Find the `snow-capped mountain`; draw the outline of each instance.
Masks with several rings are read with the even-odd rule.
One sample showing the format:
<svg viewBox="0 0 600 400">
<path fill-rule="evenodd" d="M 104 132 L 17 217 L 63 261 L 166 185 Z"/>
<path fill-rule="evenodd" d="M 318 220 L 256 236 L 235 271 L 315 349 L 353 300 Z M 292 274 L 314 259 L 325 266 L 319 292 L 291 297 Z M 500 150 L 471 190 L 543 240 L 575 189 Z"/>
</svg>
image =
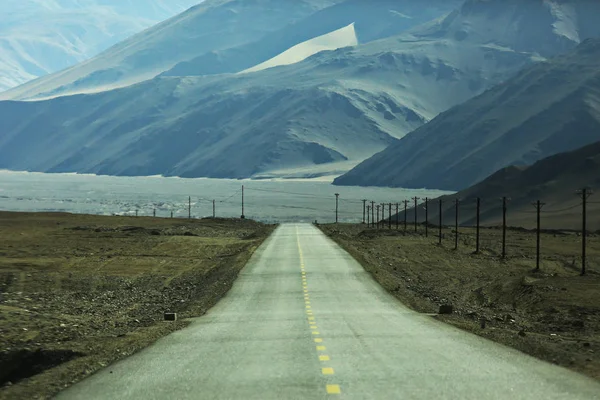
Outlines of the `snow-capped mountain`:
<svg viewBox="0 0 600 400">
<path fill-rule="evenodd" d="M 208 49 L 201 54 L 211 54 L 216 63 L 197 64 L 198 55 L 188 59 L 187 72 L 174 73 L 174 69 L 157 78 L 117 90 L 32 102 L 0 102 L 0 118 L 6 122 L 0 133 L 0 168 L 61 172 L 70 171 L 130 175 L 168 175 L 226 177 L 291 176 L 343 173 L 448 109 L 478 95 L 499 82 L 506 81 L 520 69 L 576 46 L 581 37 L 600 31 L 596 2 L 526 2 L 514 0 L 469 1 L 450 14 L 396 35 L 394 19 L 369 31 L 368 11 L 411 18 L 411 12 L 420 12 L 414 1 L 385 2 L 385 11 L 377 7 L 356 7 L 355 24 L 345 16 L 333 25 L 308 23 L 326 11 L 325 7 L 243 44 L 235 43 L 239 28 L 247 25 L 227 24 L 229 14 L 214 23 L 232 33 L 220 35 L 232 46 Z M 66 72 L 82 76 L 79 83 L 58 84 L 59 75 L 45 81 L 37 88 L 26 84 L 18 96 L 42 92 L 46 96 L 70 90 L 76 91 L 116 70 L 97 66 L 108 65 L 134 75 L 145 67 L 121 69 L 119 48 L 136 60 L 142 55 L 162 51 L 184 32 L 170 29 L 188 16 L 192 20 L 218 9 L 226 0 L 209 0 L 201 6 L 163 24 L 165 29 L 150 30 L 152 41 L 144 34 L 112 49 L 89 63 L 90 69 L 83 74 L 86 64 Z M 229 72 L 242 72 L 273 60 L 291 59 L 297 46 L 353 26 L 357 45 L 318 53 L 296 63 L 241 73 L 223 74 L 222 65 L 233 67 Z M 250 65 L 243 66 L 232 54 L 258 48 L 265 51 Z M 558 28 L 567 11 L 583 17 L 570 20 L 578 38 Z M 195 66 L 211 64 L 215 71 L 191 76 Z M 179 53 L 198 42 L 197 38 L 181 44 Z M 355 0 L 330 4 L 330 8 L 359 3 Z M 293 39 L 279 40 L 285 32 L 297 32 Z M 328 42 L 331 49 L 346 44 L 345 40 Z M 235 15 L 255 12 L 244 8 Z M 173 32 L 168 41 L 162 33 Z"/>
<path fill-rule="evenodd" d="M 444 113 L 390 147 L 367 160 L 346 174 L 336 179 L 335 184 L 345 185 L 423 187 L 456 190 L 464 189 L 482 180 L 494 172 L 510 165 L 527 165 L 549 156 L 600 141 L 600 43 L 600 39 L 588 39 L 571 53 L 528 68 L 513 78 L 475 98 Z"/>
<path fill-rule="evenodd" d="M 196 4 L 200 0 L 131 0 L 127 1 L 107 0 L 2 0 L 2 15 L 0 22 L 0 92 L 41 76 L 61 70 L 86 60 L 113 45 L 157 23 L 173 16 Z"/>
</svg>

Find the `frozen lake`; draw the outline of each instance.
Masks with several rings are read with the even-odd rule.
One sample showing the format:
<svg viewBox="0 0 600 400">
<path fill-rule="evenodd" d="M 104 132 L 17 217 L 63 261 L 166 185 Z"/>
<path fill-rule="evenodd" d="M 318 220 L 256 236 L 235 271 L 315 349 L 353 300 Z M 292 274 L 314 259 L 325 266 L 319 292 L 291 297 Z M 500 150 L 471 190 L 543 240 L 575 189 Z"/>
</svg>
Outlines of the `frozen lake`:
<svg viewBox="0 0 600 400">
<path fill-rule="evenodd" d="M 312 180 L 257 180 L 195 179 L 152 177 L 119 177 L 67 174 L 53 174 L 0 171 L 0 209 L 6 211 L 53 211 L 110 215 L 114 214 L 127 215 L 152 215 L 155 209 L 158 217 L 170 217 L 171 211 L 178 217 L 188 217 L 188 195 L 192 198 L 192 214 L 194 218 L 212 217 L 214 199 L 217 217 L 237 217 L 241 216 L 242 184 L 244 188 L 245 216 L 267 222 L 308 221 L 332 222 L 335 218 L 335 193 L 339 193 L 339 219 L 345 222 L 358 222 L 362 220 L 362 198 L 379 203 L 396 203 L 416 196 L 433 198 L 449 192 L 434 190 L 414 190 L 391 188 L 338 187 L 328 181 Z"/>
</svg>

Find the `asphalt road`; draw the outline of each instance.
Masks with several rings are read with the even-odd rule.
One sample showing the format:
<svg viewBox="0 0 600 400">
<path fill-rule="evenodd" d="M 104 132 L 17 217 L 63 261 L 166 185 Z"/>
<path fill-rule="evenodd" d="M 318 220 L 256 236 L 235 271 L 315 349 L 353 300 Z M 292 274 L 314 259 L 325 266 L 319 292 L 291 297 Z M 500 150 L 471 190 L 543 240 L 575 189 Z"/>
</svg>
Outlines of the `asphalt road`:
<svg viewBox="0 0 600 400">
<path fill-rule="evenodd" d="M 593 380 L 461 331 L 410 310 L 384 291 L 357 262 L 313 226 L 304 224 L 280 226 L 254 255 L 227 296 L 205 315 L 186 328 L 162 339 L 142 352 L 105 369 L 62 393 L 58 399 L 315 399 L 322 398 L 385 399 L 600 399 L 600 384 Z"/>
</svg>

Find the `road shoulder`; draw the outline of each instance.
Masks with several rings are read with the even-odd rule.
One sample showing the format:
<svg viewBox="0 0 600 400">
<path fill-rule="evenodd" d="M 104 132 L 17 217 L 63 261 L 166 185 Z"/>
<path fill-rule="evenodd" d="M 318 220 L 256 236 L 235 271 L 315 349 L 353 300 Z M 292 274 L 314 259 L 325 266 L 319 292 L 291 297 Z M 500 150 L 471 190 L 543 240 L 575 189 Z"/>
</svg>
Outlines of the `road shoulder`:
<svg viewBox="0 0 600 400">
<path fill-rule="evenodd" d="M 508 261 L 501 261 L 494 249 L 493 240 L 485 241 L 486 246 L 478 255 L 468 248 L 470 232 L 466 231 L 459 252 L 452 249 L 449 242 L 439 247 L 435 238 L 401 231 L 365 229 L 363 225 L 319 225 L 321 230 L 351 255 L 389 292 L 406 305 L 419 312 L 437 313 L 441 304 L 452 304 L 454 312 L 448 315 L 438 315 L 434 318 L 459 328 L 511 347 L 538 358 L 596 378 L 600 380 L 600 363 L 596 353 L 600 348 L 600 275 L 593 271 L 585 277 L 579 276 L 576 269 L 561 258 L 560 244 L 551 242 L 560 240 L 570 247 L 576 247 L 575 238 L 545 237 L 548 244 L 541 272 L 533 272 L 528 248 L 515 249 Z M 527 233 L 511 233 L 512 239 L 518 242 L 530 240 Z"/>
</svg>

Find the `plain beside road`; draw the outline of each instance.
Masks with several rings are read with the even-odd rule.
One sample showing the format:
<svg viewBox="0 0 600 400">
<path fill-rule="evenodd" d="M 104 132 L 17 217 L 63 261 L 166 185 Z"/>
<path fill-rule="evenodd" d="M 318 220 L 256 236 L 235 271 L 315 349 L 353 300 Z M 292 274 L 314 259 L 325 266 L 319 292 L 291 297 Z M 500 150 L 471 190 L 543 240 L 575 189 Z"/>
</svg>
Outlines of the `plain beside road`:
<svg viewBox="0 0 600 400">
<path fill-rule="evenodd" d="M 428 239 L 424 234 L 424 226 L 418 226 L 419 233 L 414 235 L 412 225 L 407 231 L 392 229 L 370 229 L 363 225 L 338 224 L 319 226 L 322 230 L 357 259 L 383 287 L 404 303 L 421 312 L 436 312 L 441 304 L 453 304 L 454 314 L 437 317 L 443 321 L 512 347 L 539 358 L 600 379 L 600 258 L 600 247 L 597 234 L 589 238 L 587 275 L 580 276 L 581 237 L 574 232 L 555 232 L 542 235 L 541 263 L 539 272 L 534 271 L 535 266 L 536 236 L 534 232 L 519 230 L 510 230 L 507 235 L 507 260 L 501 260 L 501 229 L 481 229 L 481 251 L 475 255 L 475 229 L 460 228 L 458 252 L 454 250 L 454 235 L 452 229 L 443 229 L 443 245 L 438 247 L 437 228 L 430 228 Z M 482 330 L 482 319 L 486 325 Z"/>
<path fill-rule="evenodd" d="M 58 399 L 262 399 L 320 399 L 341 397 L 347 399 L 597 399 L 600 393 L 600 384 L 589 378 L 541 361 L 439 322 L 428 316 L 409 310 L 388 293 L 348 254 L 316 228 L 306 224 L 281 226 L 255 253 L 227 295 L 205 315 L 186 328 L 169 335 L 143 351 L 105 369 L 60 394 Z"/>
<path fill-rule="evenodd" d="M 274 228 L 247 220 L 195 220 L 99 216 L 44 213 L 1 213 L 0 219 L 0 399 L 23 399 L 45 398 L 117 360 L 125 357 L 150 344 L 160 337 L 187 325 L 181 318 L 201 315 L 221 298 L 227 291 L 253 252 Z M 163 322 L 163 312 L 179 312 L 180 321 Z"/>
</svg>

